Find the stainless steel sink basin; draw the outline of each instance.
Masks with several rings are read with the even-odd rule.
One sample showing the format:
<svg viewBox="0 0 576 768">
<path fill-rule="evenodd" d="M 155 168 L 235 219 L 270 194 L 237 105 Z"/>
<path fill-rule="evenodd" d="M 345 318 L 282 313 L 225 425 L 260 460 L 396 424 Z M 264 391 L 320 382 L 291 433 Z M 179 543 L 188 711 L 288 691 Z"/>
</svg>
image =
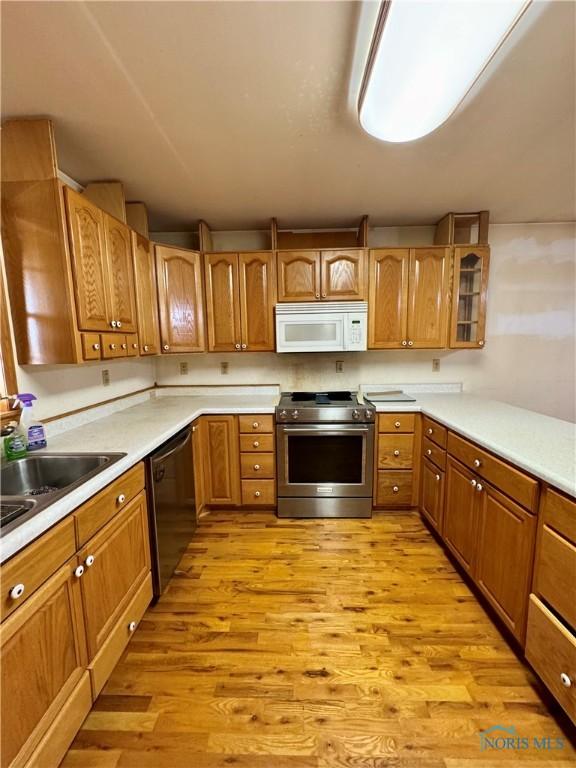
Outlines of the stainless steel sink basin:
<svg viewBox="0 0 576 768">
<path fill-rule="evenodd" d="M 125 455 L 125 453 L 38 453 L 19 460 L 3 464 L 0 468 L 0 525 L 3 533 L 28 519 L 102 471 Z"/>
</svg>

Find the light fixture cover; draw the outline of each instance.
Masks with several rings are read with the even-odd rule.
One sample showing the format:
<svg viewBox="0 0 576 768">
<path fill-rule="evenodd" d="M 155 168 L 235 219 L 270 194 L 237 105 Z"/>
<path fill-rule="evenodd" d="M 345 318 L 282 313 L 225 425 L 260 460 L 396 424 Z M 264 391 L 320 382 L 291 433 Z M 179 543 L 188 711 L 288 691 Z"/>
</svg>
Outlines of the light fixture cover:
<svg viewBox="0 0 576 768">
<path fill-rule="evenodd" d="M 440 126 L 455 110 L 529 4 L 529 0 L 390 0 L 382 9 L 383 27 L 376 28 L 372 56 L 365 73 L 359 111 L 360 123 L 369 134 L 387 142 L 406 142 L 422 137 Z"/>
</svg>

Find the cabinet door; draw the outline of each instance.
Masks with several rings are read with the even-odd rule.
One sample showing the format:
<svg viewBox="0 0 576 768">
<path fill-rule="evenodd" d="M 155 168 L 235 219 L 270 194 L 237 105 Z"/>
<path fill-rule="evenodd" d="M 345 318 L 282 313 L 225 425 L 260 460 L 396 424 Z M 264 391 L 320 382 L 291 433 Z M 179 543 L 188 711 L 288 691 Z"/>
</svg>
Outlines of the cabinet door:
<svg viewBox="0 0 576 768">
<path fill-rule="evenodd" d="M 482 348 L 485 342 L 486 298 L 490 250 L 488 246 L 455 247 L 454 256 L 454 267 L 450 337 L 450 348 Z"/>
<path fill-rule="evenodd" d="M 85 674 L 86 652 L 79 579 L 73 574 L 78 560 L 73 559 L 63 566 L 34 594 L 0 626 L 0 660 L 2 701 L 0 722 L 1 726 L 1 766 L 9 766 L 18 754 L 22 765 L 59 712 Z"/>
<path fill-rule="evenodd" d="M 324 300 L 364 300 L 366 296 L 366 251 L 350 250 L 332 250 L 322 252 L 321 259 L 321 295 Z"/>
<path fill-rule="evenodd" d="M 369 298 L 368 347 L 374 349 L 400 348 L 407 346 L 408 292 L 410 265 L 410 249 L 378 249 L 370 251 L 369 266 Z"/>
<path fill-rule="evenodd" d="M 240 300 L 238 276 L 238 254 L 209 253 L 204 256 L 205 266 L 208 350 L 221 352 L 241 350 L 240 305 Z"/>
<path fill-rule="evenodd" d="M 203 511 L 205 506 L 204 475 L 204 463 L 202 429 L 202 419 L 198 419 L 192 426 L 193 469 L 196 507 L 196 517 L 199 518 Z"/>
<path fill-rule="evenodd" d="M 272 252 L 264 253 L 239 253 L 239 279 L 242 337 L 242 349 L 249 351 L 274 351 L 274 319 L 273 312 L 275 293 L 273 258 Z"/>
<path fill-rule="evenodd" d="M 144 236 L 132 231 L 134 269 L 137 307 L 139 346 L 140 355 L 159 355 L 160 349 L 159 321 L 155 262 L 151 243 Z"/>
<path fill-rule="evenodd" d="M 475 476 L 451 457 L 448 458 L 446 481 L 446 500 L 444 512 L 443 534 L 446 544 L 467 572 L 472 573 L 474 566 L 475 555 L 477 547 L 477 523 L 479 495 L 475 488 L 476 480 Z"/>
<path fill-rule="evenodd" d="M 423 460 L 421 468 L 421 511 L 434 528 L 442 535 L 444 511 L 444 473 L 427 460 Z"/>
<path fill-rule="evenodd" d="M 162 352 L 205 352 L 204 320 L 200 254 L 192 251 L 156 245 L 156 257 Z"/>
<path fill-rule="evenodd" d="M 237 417 L 230 415 L 203 416 L 201 433 L 202 437 L 205 474 L 205 498 L 206 504 L 215 505 L 239 505 L 241 500 L 239 457 L 239 443 Z"/>
<path fill-rule="evenodd" d="M 80 194 L 67 187 L 65 188 L 66 212 L 69 232 L 78 328 L 85 331 L 110 331 L 111 320 L 107 287 L 108 271 L 106 257 L 103 212 Z"/>
<path fill-rule="evenodd" d="M 81 560 L 85 567 L 85 572 L 80 581 L 83 600 L 89 660 L 93 659 L 113 628 L 127 603 L 150 572 L 150 550 L 145 492 L 141 491 L 120 513 L 86 544 L 79 554 Z"/>
<path fill-rule="evenodd" d="M 477 543 L 478 553 L 475 572 L 475 579 L 479 587 L 501 618 L 517 639 L 524 642 L 536 531 L 536 517 L 528 512 L 491 486 L 480 482 L 480 493 L 478 539 Z"/>
<path fill-rule="evenodd" d="M 277 255 L 278 297 L 278 302 L 314 301 L 321 298 L 321 260 L 319 251 L 279 251 Z"/>
<path fill-rule="evenodd" d="M 136 308 L 134 284 L 134 272 L 132 252 L 132 242 L 129 228 L 123 223 L 108 215 L 104 214 L 106 248 L 108 261 L 108 281 L 110 300 L 110 312 L 112 321 L 116 321 L 116 326 L 123 332 L 136 332 L 137 328 Z"/>
<path fill-rule="evenodd" d="M 415 348 L 442 348 L 447 346 L 448 336 L 448 325 L 450 265 L 450 248 L 420 248 L 412 249 L 410 263 L 408 330 L 408 346 Z"/>
</svg>

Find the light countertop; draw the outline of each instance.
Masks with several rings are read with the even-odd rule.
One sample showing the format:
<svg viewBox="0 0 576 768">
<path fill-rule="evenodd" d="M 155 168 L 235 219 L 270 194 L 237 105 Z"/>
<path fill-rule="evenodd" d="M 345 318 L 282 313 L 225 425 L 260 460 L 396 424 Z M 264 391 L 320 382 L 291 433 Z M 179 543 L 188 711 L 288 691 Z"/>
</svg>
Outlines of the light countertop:
<svg viewBox="0 0 576 768">
<path fill-rule="evenodd" d="M 104 471 L 47 508 L 40 514 L 0 538 L 0 562 L 4 561 L 83 503 L 198 417 L 208 414 L 273 413 L 279 397 L 271 392 L 250 395 L 222 394 L 216 396 L 169 394 L 165 390 L 161 395 L 48 438 L 50 452 L 125 452 L 125 456 Z M 434 394 L 417 392 L 415 403 L 378 403 L 377 412 L 422 412 L 535 476 L 576 497 L 576 425 L 496 401 L 482 399 L 466 394 Z"/>
</svg>

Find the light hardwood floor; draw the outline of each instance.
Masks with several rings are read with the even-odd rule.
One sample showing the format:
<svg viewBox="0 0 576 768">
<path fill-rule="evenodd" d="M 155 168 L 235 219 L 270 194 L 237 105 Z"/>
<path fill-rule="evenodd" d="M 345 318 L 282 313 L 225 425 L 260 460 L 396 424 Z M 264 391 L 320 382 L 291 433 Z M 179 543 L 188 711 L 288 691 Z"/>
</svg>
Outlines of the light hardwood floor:
<svg viewBox="0 0 576 768">
<path fill-rule="evenodd" d="M 334 768 L 468 768 L 536 764 L 554 768 L 574 766 L 576 751 L 542 699 L 533 674 L 513 653 L 416 513 L 378 514 L 370 521 L 280 521 L 272 513 L 220 512 L 205 518 L 161 601 L 150 609 L 62 764 L 62 768 Z M 496 725 L 515 726 L 517 736 L 563 738 L 563 750 L 480 751 L 480 730 Z"/>
</svg>

